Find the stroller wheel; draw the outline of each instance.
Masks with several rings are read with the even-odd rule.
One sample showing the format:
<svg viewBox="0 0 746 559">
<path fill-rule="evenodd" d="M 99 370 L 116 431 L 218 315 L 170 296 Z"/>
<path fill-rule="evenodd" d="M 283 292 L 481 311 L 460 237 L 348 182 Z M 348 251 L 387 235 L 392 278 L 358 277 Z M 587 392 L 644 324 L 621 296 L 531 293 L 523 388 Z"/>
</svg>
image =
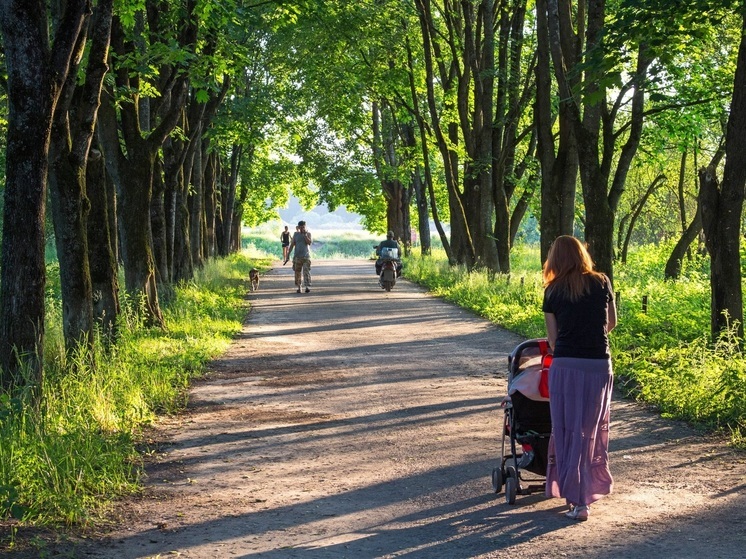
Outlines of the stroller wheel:
<svg viewBox="0 0 746 559">
<path fill-rule="evenodd" d="M 505 470 L 505 481 L 507 484 L 507 479 L 511 478 L 518 479 L 518 475 L 517 470 L 515 466 L 515 459 L 512 459 L 511 462 L 514 465 L 508 465 Z"/>
<path fill-rule="evenodd" d="M 517 478 L 512 476 L 507 478 L 505 485 L 505 499 L 507 504 L 511 505 L 515 504 L 517 491 Z"/>
<path fill-rule="evenodd" d="M 503 484 L 503 474 L 502 467 L 492 469 L 492 483 L 493 489 L 495 493 L 499 493 L 501 491 Z"/>
</svg>

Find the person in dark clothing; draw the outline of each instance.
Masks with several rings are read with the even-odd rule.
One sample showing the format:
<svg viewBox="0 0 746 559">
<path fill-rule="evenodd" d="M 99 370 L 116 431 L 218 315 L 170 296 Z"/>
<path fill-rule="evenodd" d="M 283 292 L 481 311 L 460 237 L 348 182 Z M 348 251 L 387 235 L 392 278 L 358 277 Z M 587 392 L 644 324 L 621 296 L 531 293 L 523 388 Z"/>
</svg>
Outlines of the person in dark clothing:
<svg viewBox="0 0 746 559">
<path fill-rule="evenodd" d="M 284 230 L 281 234 L 281 244 L 283 252 L 283 261 L 287 261 L 288 259 L 290 240 L 291 242 L 291 236 L 289 231 L 288 226 L 285 226 Z"/>
<path fill-rule="evenodd" d="M 549 441 L 546 496 L 564 498 L 570 509 L 566 514 L 569 519 L 584 521 L 588 519 L 591 503 L 612 492 L 613 482 L 608 463 L 610 405 L 613 382 L 613 373 L 607 334 L 617 325 L 617 315 L 611 283 L 608 277 L 594 270 L 591 257 L 584 245 L 573 236 L 559 236 L 552 244 L 543 271 L 545 289 L 543 304 L 548 341 L 553 350 L 553 358 L 549 373 L 549 392 L 552 433 Z"/>
<path fill-rule="evenodd" d="M 402 264 L 400 260 L 401 254 L 401 248 L 399 244 L 395 239 L 393 231 L 388 231 L 386 240 L 382 241 L 375 247 L 378 258 L 375 265 L 377 275 L 380 275 L 382 266 L 382 260 L 381 249 L 388 248 L 396 249 L 396 257 L 395 255 L 397 270 L 397 278 L 401 275 Z"/>
</svg>

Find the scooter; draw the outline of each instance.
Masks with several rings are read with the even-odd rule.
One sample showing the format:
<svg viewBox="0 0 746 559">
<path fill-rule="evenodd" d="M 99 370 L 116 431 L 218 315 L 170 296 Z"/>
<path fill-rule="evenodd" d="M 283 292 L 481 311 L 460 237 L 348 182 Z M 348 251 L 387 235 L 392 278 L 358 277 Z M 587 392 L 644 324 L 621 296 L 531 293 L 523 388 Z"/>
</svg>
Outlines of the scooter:
<svg viewBox="0 0 746 559">
<path fill-rule="evenodd" d="M 383 289 L 384 289 L 389 293 L 396 283 L 397 273 L 397 260 L 392 258 L 381 258 L 382 263 L 379 283 Z"/>
<path fill-rule="evenodd" d="M 384 247 L 380 249 L 379 262 L 381 267 L 379 277 L 379 285 L 388 292 L 393 288 L 399 275 L 400 263 L 398 257 L 398 251 L 396 248 Z"/>
</svg>

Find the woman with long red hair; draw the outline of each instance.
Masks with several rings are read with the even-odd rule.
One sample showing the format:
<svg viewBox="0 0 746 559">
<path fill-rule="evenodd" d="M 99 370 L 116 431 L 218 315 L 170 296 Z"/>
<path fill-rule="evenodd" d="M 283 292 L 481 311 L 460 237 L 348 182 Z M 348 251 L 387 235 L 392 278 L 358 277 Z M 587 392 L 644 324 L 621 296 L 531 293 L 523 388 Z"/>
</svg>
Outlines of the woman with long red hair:
<svg viewBox="0 0 746 559">
<path fill-rule="evenodd" d="M 617 318 L 612 287 L 608 277 L 594 270 L 592 258 L 583 244 L 573 236 L 560 236 L 553 243 L 543 268 L 544 290 L 543 309 L 549 343 L 553 350 L 553 359 L 549 374 L 549 385 L 552 432 L 549 445 L 546 495 L 565 498 L 570 509 L 565 516 L 575 520 L 588 520 L 591 503 L 612 492 L 613 481 L 608 464 L 608 435 L 613 374 L 607 334 L 616 326 Z"/>
</svg>

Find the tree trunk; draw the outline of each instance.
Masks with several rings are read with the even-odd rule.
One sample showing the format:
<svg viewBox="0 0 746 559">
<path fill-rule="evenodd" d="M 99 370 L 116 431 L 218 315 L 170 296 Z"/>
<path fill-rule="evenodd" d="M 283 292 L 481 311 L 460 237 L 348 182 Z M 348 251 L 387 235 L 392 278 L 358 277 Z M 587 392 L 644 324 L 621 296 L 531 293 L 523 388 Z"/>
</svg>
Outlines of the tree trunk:
<svg viewBox="0 0 746 559">
<path fill-rule="evenodd" d="M 201 120 L 204 113 L 204 104 L 198 102 L 193 98 L 186 116 L 183 110 L 180 119 L 182 128 L 190 134 L 185 142 L 177 138 L 169 138 L 165 143 L 163 151 L 164 157 L 165 205 L 167 219 L 167 247 L 169 258 L 169 269 L 173 282 L 191 279 L 193 275 L 193 266 L 189 233 L 189 213 L 186 206 L 195 150 L 200 141 L 199 137 L 202 131 Z"/>
<path fill-rule="evenodd" d="M 91 150 L 86 172 L 86 189 L 90 207 L 88 218 L 88 258 L 90 269 L 94 321 L 99 323 L 104 339 L 112 340 L 116 334 L 117 319 L 120 311 L 119 301 L 118 268 L 116 257 L 116 237 L 111 235 L 114 215 L 110 208 L 109 192 L 103 158 L 99 150 Z"/>
<path fill-rule="evenodd" d="M 173 278 L 175 283 L 184 280 L 190 280 L 194 275 L 194 262 L 193 264 L 190 236 L 190 215 L 187 196 L 185 188 L 177 192 L 176 199 L 176 217 L 174 249 L 174 273 Z"/>
<path fill-rule="evenodd" d="M 189 143 L 182 166 L 180 187 L 176 194 L 176 215 L 174 239 L 174 282 L 191 279 L 194 274 L 194 264 L 191 245 L 191 228 L 189 204 L 189 186 L 191 179 L 198 142 L 194 141 Z"/>
<path fill-rule="evenodd" d="M 451 232 L 451 240 L 450 244 L 451 254 L 449 261 L 453 263 L 464 264 L 469 268 L 473 267 L 476 256 L 471 233 L 466 215 L 465 206 L 459 187 L 460 180 L 459 171 L 459 156 L 455 148 L 459 143 L 458 126 L 452 123 L 444 126 L 441 122 L 439 108 L 434 89 L 434 83 L 439 82 L 447 98 L 452 93 L 456 63 L 448 66 L 436 57 L 441 52 L 434 28 L 429 0 L 416 0 L 423 44 L 428 106 L 432 127 L 444 167 L 445 180 L 448 192 Z M 444 111 L 452 111 L 453 107 L 448 100 Z M 435 66 L 437 62 L 440 73 L 436 79 Z M 443 126 L 448 130 L 444 133 Z"/>
<path fill-rule="evenodd" d="M 174 283 L 174 262 L 175 236 L 177 220 L 177 205 L 178 193 L 182 186 L 183 175 L 182 170 L 183 160 L 180 156 L 184 150 L 183 142 L 174 138 L 170 138 L 164 143 L 163 150 L 164 203 L 166 249 L 167 268 L 170 281 Z"/>
<path fill-rule="evenodd" d="M 242 208 L 237 206 L 234 210 L 234 215 L 231 221 L 232 225 L 231 242 L 230 248 L 233 253 L 240 251 L 242 247 L 241 235 L 242 215 L 243 211 Z"/>
<path fill-rule="evenodd" d="M 7 72 L 8 106 L 8 121 L 2 251 L 0 267 L 0 385 L 8 390 L 28 383 L 38 393 L 41 383 L 43 360 L 45 285 L 44 232 L 46 188 L 48 173 L 48 155 L 54 107 L 69 71 L 72 58 L 90 4 L 83 0 L 69 0 L 56 28 L 53 46 L 49 42 L 49 14 L 44 1 L 4 0 L 0 2 L 0 21 Z"/>
<path fill-rule="evenodd" d="M 219 255 L 226 256 L 231 252 L 232 246 L 233 222 L 236 193 L 241 156 L 243 149 L 241 145 L 235 144 L 231 148 L 230 168 L 230 172 L 226 174 L 226 179 L 221 185 L 221 204 L 220 208 L 221 222 L 221 232 L 219 246 Z"/>
<path fill-rule="evenodd" d="M 492 131 L 492 172 L 492 184 L 495 212 L 494 236 L 498 254 L 499 270 L 504 273 L 510 273 L 510 252 L 512 241 L 519 224 L 511 221 L 515 212 L 511 212 L 512 199 L 515 192 L 518 172 L 516 166 L 519 123 L 531 96 L 520 84 L 529 82 L 523 75 L 523 49 L 526 6 L 525 0 L 519 0 L 510 4 L 501 4 L 500 13 L 496 76 L 498 81 L 494 120 Z"/>
<path fill-rule="evenodd" d="M 665 266 L 665 279 L 675 280 L 679 278 L 682 270 L 682 262 L 692 243 L 699 235 L 702 230 L 702 216 L 698 194 L 695 215 L 692 221 L 684 230 L 681 237 L 675 246 Z M 724 142 L 721 141 L 720 145 L 716 151 L 708 167 L 712 169 L 716 169 L 725 153 L 725 149 Z M 703 174 L 698 177 L 701 182 Z M 709 173 L 704 175 L 708 177 Z"/>
<path fill-rule="evenodd" d="M 429 221 L 429 215 L 427 193 L 425 189 L 419 169 L 415 169 L 412 173 L 412 185 L 415 195 L 415 201 L 417 209 L 418 223 L 418 232 L 421 255 L 430 255 L 432 251 Z"/>
<path fill-rule="evenodd" d="M 152 109 L 153 123 L 138 112 L 140 98 L 137 93 L 139 76 L 128 67 L 116 67 L 115 80 L 117 91 L 131 98 L 119 104 L 119 113 L 115 111 L 113 102 L 116 97 L 109 88 L 99 116 L 104 123 L 100 128 L 101 143 L 104 150 L 107 169 L 118 190 L 120 234 L 125 275 L 125 285 L 131 296 L 144 298 L 143 310 L 147 324 L 164 326 L 158 298 L 151 220 L 151 206 L 156 158 L 167 137 L 179 123 L 188 94 L 188 75 L 177 72 L 175 68 L 166 66 L 161 68 L 159 84 L 159 106 Z M 196 43 L 197 18 L 194 12 L 195 3 L 190 0 L 186 4 L 186 10 L 177 41 L 182 45 L 192 46 Z M 127 43 L 124 30 L 116 17 L 112 29 L 112 47 L 117 56 L 114 60 L 120 60 L 130 53 L 132 45 Z M 158 14 L 152 3 L 148 3 L 148 21 L 151 33 L 156 33 Z"/>
<path fill-rule="evenodd" d="M 629 244 L 633 230 L 637 220 L 643 209 L 648 199 L 652 194 L 661 184 L 665 180 L 666 176 L 661 174 L 656 177 L 648 187 L 642 198 L 636 203 L 630 219 L 622 247 L 621 256 L 621 262 L 626 263 Z"/>
<path fill-rule="evenodd" d="M 155 264 L 152 249 L 152 236 L 150 215 L 150 209 L 155 152 L 150 149 L 147 141 L 137 135 L 130 135 L 128 145 L 128 158 L 122 153 L 117 132 L 117 123 L 110 93 L 102 104 L 99 116 L 100 122 L 99 131 L 107 169 L 117 189 L 117 209 L 118 233 L 121 244 L 121 254 L 125 275 L 125 288 L 131 295 L 144 297 L 145 320 L 150 324 L 163 326 L 163 319 L 158 300 Z M 131 126 L 134 115 L 124 116 L 127 111 L 123 110 L 123 118 L 128 119 Z"/>
<path fill-rule="evenodd" d="M 636 68 L 628 82 L 622 86 L 611 108 L 607 104 L 607 90 L 602 79 L 605 70 L 587 60 L 575 60 L 575 54 L 584 51 L 577 46 L 581 33 L 574 35 L 570 24 L 571 4 L 570 0 L 548 0 L 548 24 L 551 50 L 561 98 L 571 99 L 574 92 L 567 77 L 581 72 L 576 66 L 582 63 L 582 85 L 585 94 L 583 102 L 569 104 L 570 118 L 578 148 L 578 159 L 585 206 L 585 238 L 597 269 L 613 278 L 614 234 L 614 219 L 632 160 L 638 148 L 642 132 L 645 96 L 643 84 L 651 59 L 645 44 L 638 45 Z M 586 51 L 590 52 L 603 47 L 602 39 L 605 20 L 605 0 L 590 0 L 587 4 Z M 615 150 L 621 130 L 615 128 L 619 108 L 631 98 L 630 120 L 621 127 L 627 130 L 627 139 L 620 151 Z M 583 25 L 585 14 L 581 10 L 577 14 L 579 28 Z M 612 179 L 612 166 L 616 165 Z"/>
<path fill-rule="evenodd" d="M 207 164 L 214 165 L 217 161 L 217 155 L 212 156 L 208 155 L 209 139 L 202 140 L 202 132 L 209 127 L 217 112 L 218 108 L 227 95 L 231 82 L 230 77 L 226 76 L 218 92 L 213 93 L 206 104 L 198 100 L 196 95 L 193 95 L 190 103 L 186 125 L 189 135 L 187 142 L 178 142 L 179 149 L 178 156 L 184 188 L 188 185 L 193 174 L 198 171 L 204 182 L 202 208 L 199 217 L 199 225 L 201 244 L 199 248 L 203 258 L 211 257 L 216 253 L 215 211 L 218 195 L 215 191 L 218 169 L 207 168 Z M 183 259 L 187 253 L 184 249 L 189 249 L 191 262 L 180 263 L 180 279 L 192 278 L 194 266 L 193 254 L 194 250 L 194 239 L 180 239 L 180 253 Z M 193 169 L 195 153 L 197 149 L 202 150 L 202 163 L 199 169 Z M 171 207 L 175 209 L 181 196 L 187 197 L 187 190 L 182 193 L 175 193 L 172 197 Z M 180 225 L 191 232 L 195 231 L 193 222 L 194 216 L 187 216 L 188 222 Z M 205 52 L 212 52 L 214 48 L 213 39 L 205 45 Z M 176 168 L 172 166 L 170 169 L 173 173 Z M 182 278 L 181 273 L 189 274 Z M 189 171 L 184 167 L 189 164 Z M 178 229 L 174 224 L 174 232 Z"/>
<path fill-rule="evenodd" d="M 244 207 L 249 193 L 249 186 L 247 182 L 243 182 L 235 188 L 237 188 L 236 200 L 233 206 L 233 215 L 231 219 L 231 241 L 230 248 L 231 252 L 239 252 L 242 248 L 242 231 Z M 247 154 L 241 151 L 241 156 L 245 155 L 247 158 L 247 165 L 250 166 L 253 162 L 255 150 L 255 146 L 249 146 Z M 239 166 L 237 161 L 241 157 L 237 158 L 236 173 L 238 173 Z M 236 174 L 235 178 L 237 182 L 238 175 Z"/>
<path fill-rule="evenodd" d="M 122 257 L 124 264 L 125 286 L 129 294 L 142 294 L 147 324 L 165 327 L 158 299 L 156 268 L 152 247 L 152 235 L 150 215 L 153 174 L 155 163 L 155 154 L 147 149 L 144 142 L 137 146 L 130 145 L 130 163 L 126 173 L 121 175 L 118 196 L 118 203 L 120 229 L 119 233 L 122 241 Z"/>
<path fill-rule="evenodd" d="M 679 170 L 679 176 L 677 184 L 677 189 L 679 208 L 679 216 L 683 233 L 687 228 L 687 219 L 684 188 L 686 180 L 686 166 L 688 153 L 686 148 L 684 149 L 681 155 Z"/>
<path fill-rule="evenodd" d="M 726 130 L 725 153 L 726 157 L 722 184 L 718 191 L 713 169 L 700 171 L 700 204 L 707 247 L 711 258 L 711 288 L 712 292 L 711 315 L 711 330 L 714 338 L 729 327 L 735 327 L 738 338 L 742 340 L 744 335 L 742 296 L 740 249 L 741 237 L 741 222 L 746 180 L 746 104 L 746 4 L 741 8 L 742 22 L 742 32 L 735 75 L 731 108 Z"/>
<path fill-rule="evenodd" d="M 494 213 L 495 217 L 494 226 L 490 240 L 494 247 L 497 259 L 495 265 L 487 267 L 488 269 L 505 273 L 510 273 L 510 256 L 511 224 L 510 220 L 511 212 L 509 206 L 510 202 L 506 194 L 503 186 L 495 190 L 493 198 L 494 202 Z"/>
<path fill-rule="evenodd" d="M 88 202 L 86 198 L 85 166 L 72 165 L 70 154 L 58 151 L 53 147 L 50 153 L 51 163 L 49 177 L 49 182 L 57 255 L 59 263 L 63 330 L 66 350 L 70 355 L 79 350 L 84 350 L 88 356 L 92 355 L 94 343 L 92 290 L 88 254 L 87 224 Z M 64 143 L 65 135 L 55 135 L 51 144 Z"/>
<path fill-rule="evenodd" d="M 216 242 L 215 233 L 216 221 L 217 193 L 216 188 L 218 171 L 218 161 L 216 152 L 207 156 L 207 165 L 205 171 L 204 186 L 205 184 L 204 213 L 206 222 L 205 241 L 205 254 L 207 258 L 213 258 L 216 253 Z"/>
<path fill-rule="evenodd" d="M 560 95 L 559 101 L 559 138 L 555 153 L 555 144 L 553 132 L 554 118 L 552 114 L 552 93 L 550 67 L 550 50 L 547 14 L 547 0 L 537 0 L 537 59 L 536 74 L 537 88 L 535 110 L 535 123 L 537 134 L 537 153 L 541 171 L 541 204 L 540 229 L 541 263 L 545 261 L 551 244 L 559 235 L 573 235 L 576 184 L 578 172 L 578 157 L 569 104 L 573 102 L 573 98 L 566 98 Z"/>
<path fill-rule="evenodd" d="M 87 223 L 89 204 L 87 197 L 86 169 L 100 98 L 101 89 L 106 71 L 112 15 L 112 0 L 102 0 L 98 5 L 90 26 L 91 38 L 85 82 L 81 87 L 77 86 L 77 74 L 80 58 L 75 59 L 56 108 L 49 156 L 50 166 L 49 180 L 55 236 L 60 272 L 64 338 L 68 354 L 83 348 L 92 357 L 94 341 L 92 289 L 88 253 Z M 80 56 L 86 37 L 82 32 L 79 41 Z"/>
<path fill-rule="evenodd" d="M 458 106 L 464 145 L 469 156 L 463 174 L 464 196 L 467 208 L 467 226 L 470 231 L 474 257 L 473 264 L 494 271 L 509 271 L 509 218 L 508 197 L 502 193 L 493 194 L 493 151 L 494 83 L 495 77 L 493 7 L 493 0 L 481 0 L 475 10 L 472 4 L 462 3 L 464 67 L 458 81 Z"/>
<path fill-rule="evenodd" d="M 203 265 L 202 222 L 204 193 L 203 190 L 203 155 L 202 142 L 198 141 L 195 151 L 192 173 L 191 174 L 192 179 L 188 197 L 189 219 L 189 238 L 191 249 L 191 256 L 194 267 L 200 269 Z"/>
<path fill-rule="evenodd" d="M 410 212 L 412 196 L 417 195 L 415 189 L 416 188 L 415 181 L 420 179 L 418 174 L 415 180 L 416 171 L 409 172 L 409 181 L 407 185 L 403 186 L 402 201 L 402 242 L 405 255 L 409 256 L 412 243 L 411 210 Z M 402 140 L 403 146 L 408 150 L 414 151 L 417 147 L 414 125 L 413 120 L 399 123 L 399 134 Z"/>
<path fill-rule="evenodd" d="M 702 220 L 700 208 L 698 203 L 693 220 L 685 230 L 673 249 L 666 263 L 665 270 L 665 279 L 670 280 L 675 280 L 679 278 L 681 274 L 683 260 L 691 244 L 697 237 L 702 230 Z"/>
<path fill-rule="evenodd" d="M 513 210 L 510 221 L 511 226 L 510 229 L 510 246 L 513 246 L 520 224 L 528 209 L 530 201 L 534 194 L 534 192 L 526 189 L 518 200 Z"/>
<path fill-rule="evenodd" d="M 435 200 L 429 154 L 429 142 L 424 119 L 419 106 L 419 98 L 414 77 L 414 62 L 410 43 L 407 38 L 406 43 L 408 76 L 411 96 L 413 105 L 413 111 L 415 116 L 420 137 L 424 176 L 424 186 L 427 190 L 427 197 L 421 205 L 418 201 L 418 212 L 422 212 L 423 206 L 427 212 L 427 199 L 429 198 L 433 219 L 435 225 L 447 256 L 449 263 L 454 264 L 451 248 L 439 218 L 437 205 Z M 426 236 L 428 240 L 427 249 L 422 245 L 422 255 L 430 254 L 431 249 L 430 240 L 429 219 L 420 213 L 420 235 L 423 240 Z"/>
<path fill-rule="evenodd" d="M 167 228 L 165 186 L 163 174 L 163 165 L 160 157 L 156 157 L 154 165 L 153 180 L 153 190 L 150 208 L 150 220 L 153 242 L 153 256 L 157 273 L 157 280 L 160 285 L 168 285 L 172 280 L 168 263 Z"/>
<path fill-rule="evenodd" d="M 387 205 L 386 218 L 388 230 L 394 232 L 395 238 L 399 240 L 403 239 L 402 199 L 404 187 L 400 181 L 396 180 L 394 181 L 383 181 L 382 185 L 384 190 Z"/>
<path fill-rule="evenodd" d="M 724 190 L 720 188 L 714 167 L 700 169 L 700 188 L 699 199 L 705 243 L 711 259 L 710 283 L 711 289 L 711 335 L 715 338 L 734 324 L 738 324 L 738 336 L 742 338 L 742 307 L 740 261 L 739 247 L 740 243 L 740 215 L 734 243 L 732 228 L 734 220 L 733 213 L 728 206 L 728 202 L 735 202 L 732 197 L 726 198 Z M 732 265 L 734 257 L 740 266 Z"/>
<path fill-rule="evenodd" d="M 372 108 L 373 150 L 376 172 L 386 204 L 387 229 L 393 232 L 395 237 L 409 245 L 407 225 L 409 221 L 409 197 L 406 192 L 406 188 L 397 177 L 400 173 L 400 164 L 396 148 L 397 138 L 402 138 L 407 145 L 407 130 L 401 126 L 397 129 L 396 121 L 391 114 L 392 110 L 389 106 L 382 109 L 378 103 L 374 102 Z"/>
</svg>

